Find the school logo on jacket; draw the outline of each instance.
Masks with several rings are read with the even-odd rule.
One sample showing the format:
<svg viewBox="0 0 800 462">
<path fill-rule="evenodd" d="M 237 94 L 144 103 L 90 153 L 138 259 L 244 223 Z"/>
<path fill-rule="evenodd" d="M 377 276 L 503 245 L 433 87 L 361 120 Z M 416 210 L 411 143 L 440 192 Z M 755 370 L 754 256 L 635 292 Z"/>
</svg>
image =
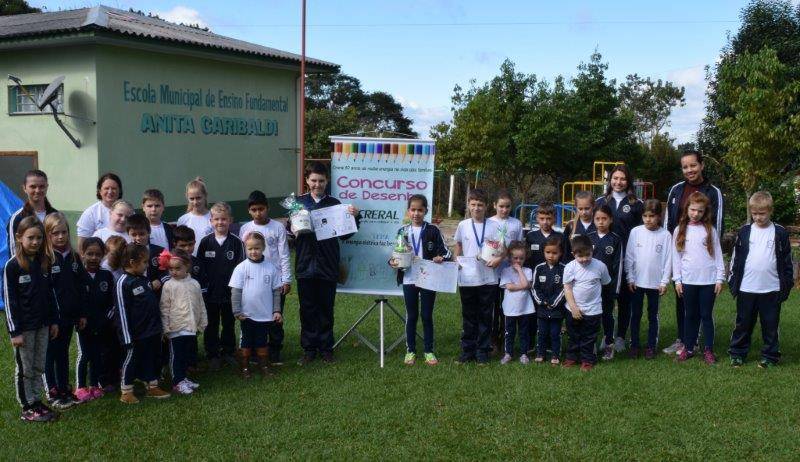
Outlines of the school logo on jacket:
<svg viewBox="0 0 800 462">
<path fill-rule="evenodd" d="M 215 251 L 206 251 L 205 254 L 205 258 L 215 258 Z"/>
<path fill-rule="evenodd" d="M 199 275 L 200 271 L 200 269 L 199 265 L 196 265 L 192 267 L 192 274 L 195 275 Z"/>
<path fill-rule="evenodd" d="M 557 273 L 554 277 L 554 281 L 557 285 L 558 283 L 559 285 L 561 278 Z"/>
<path fill-rule="evenodd" d="M 614 247 L 612 246 L 606 246 L 605 251 L 606 254 L 609 255 L 613 254 L 614 250 Z"/>
<path fill-rule="evenodd" d="M 543 283 L 546 282 L 546 276 L 542 275 L 543 276 L 539 276 L 539 282 Z"/>
<path fill-rule="evenodd" d="M 629 213 L 631 209 L 630 205 L 627 204 L 623 206 L 622 211 L 625 213 Z"/>
<path fill-rule="evenodd" d="M 227 259 L 229 260 L 233 260 L 234 258 L 234 252 L 232 251 L 227 251 L 226 254 Z"/>
<path fill-rule="evenodd" d="M 429 251 L 433 251 L 434 249 L 434 243 L 432 242 L 428 242 L 427 245 L 427 250 Z"/>
<path fill-rule="evenodd" d="M 159 266 L 158 259 L 158 257 L 153 257 L 151 260 L 151 262 L 152 266 L 157 267 Z"/>
<path fill-rule="evenodd" d="M 134 288 L 133 288 L 132 292 L 134 296 L 136 296 L 140 295 L 145 292 L 145 290 L 143 286 L 138 286 Z"/>
<path fill-rule="evenodd" d="M 663 245 L 661 244 L 657 244 L 655 248 L 656 253 L 661 254 L 663 250 Z"/>
<path fill-rule="evenodd" d="M 73 272 L 77 272 L 78 270 L 78 263 L 76 262 L 72 262 L 72 270 Z"/>
<path fill-rule="evenodd" d="M 54 274 L 58 274 L 60 273 L 61 269 L 59 265 L 53 265 L 51 269 L 51 273 Z"/>
<path fill-rule="evenodd" d="M 273 236 L 269 236 L 268 238 L 267 236 L 267 245 L 271 247 L 275 245 L 276 243 L 276 241 L 274 237 Z"/>
<path fill-rule="evenodd" d="M 270 275 L 266 274 L 268 275 L 264 275 L 264 284 L 268 285 L 266 286 L 271 286 L 271 279 Z"/>
<path fill-rule="evenodd" d="M 21 284 L 30 283 L 31 281 L 31 276 L 29 275 L 21 275 L 18 280 L 18 283 Z"/>
<path fill-rule="evenodd" d="M 101 292 L 107 292 L 108 290 L 108 284 L 106 281 L 102 281 L 99 285 L 99 288 Z"/>
</svg>

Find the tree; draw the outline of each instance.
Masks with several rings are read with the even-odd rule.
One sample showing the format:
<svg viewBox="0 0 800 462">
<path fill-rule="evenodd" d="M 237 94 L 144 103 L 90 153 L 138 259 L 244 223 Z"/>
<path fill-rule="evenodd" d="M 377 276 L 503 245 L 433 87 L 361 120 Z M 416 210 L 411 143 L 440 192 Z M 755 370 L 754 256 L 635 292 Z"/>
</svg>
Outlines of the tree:
<svg viewBox="0 0 800 462">
<path fill-rule="evenodd" d="M 649 77 L 643 78 L 636 74 L 626 76 L 626 82 L 620 85 L 619 93 L 622 106 L 634 114 L 637 140 L 642 145 L 650 146 L 652 140 L 661 134 L 661 130 L 669 124 L 668 119 L 674 107 L 682 107 L 685 103 L 685 87 L 677 87 L 668 81 L 664 82 L 660 79 L 654 81 Z"/>
<path fill-rule="evenodd" d="M 26 0 L 0 0 L 0 16 L 6 16 L 33 13 L 40 13 L 43 11 L 39 8 L 31 7 Z"/>
<path fill-rule="evenodd" d="M 306 151 L 311 158 L 324 158 L 330 154 L 329 136 L 368 132 L 391 132 L 415 136 L 417 135 L 411 128 L 412 121 L 403 115 L 403 106 L 388 93 L 379 91 L 371 93 L 365 92 L 357 78 L 339 72 L 328 74 L 310 74 L 306 80 Z"/>
</svg>

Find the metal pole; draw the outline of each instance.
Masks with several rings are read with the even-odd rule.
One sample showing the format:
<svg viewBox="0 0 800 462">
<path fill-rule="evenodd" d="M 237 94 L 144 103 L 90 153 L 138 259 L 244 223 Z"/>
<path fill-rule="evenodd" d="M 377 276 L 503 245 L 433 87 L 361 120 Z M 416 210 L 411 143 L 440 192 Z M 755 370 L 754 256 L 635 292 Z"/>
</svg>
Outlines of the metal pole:
<svg viewBox="0 0 800 462">
<path fill-rule="evenodd" d="M 384 357 L 385 353 L 384 336 L 384 305 L 385 299 L 381 299 L 379 308 L 380 312 L 379 314 L 380 318 L 380 367 L 384 369 Z"/>
<path fill-rule="evenodd" d="M 298 184 L 297 191 L 298 195 L 303 194 L 303 187 L 305 156 L 305 79 L 306 57 L 306 0 L 302 0 L 301 40 L 301 56 L 300 79 L 301 96 L 300 103 L 300 156 L 298 170 Z"/>
<path fill-rule="evenodd" d="M 451 174 L 450 177 L 449 195 L 448 200 L 448 212 L 447 214 L 448 218 L 452 216 L 454 196 L 454 191 L 455 175 Z"/>
</svg>

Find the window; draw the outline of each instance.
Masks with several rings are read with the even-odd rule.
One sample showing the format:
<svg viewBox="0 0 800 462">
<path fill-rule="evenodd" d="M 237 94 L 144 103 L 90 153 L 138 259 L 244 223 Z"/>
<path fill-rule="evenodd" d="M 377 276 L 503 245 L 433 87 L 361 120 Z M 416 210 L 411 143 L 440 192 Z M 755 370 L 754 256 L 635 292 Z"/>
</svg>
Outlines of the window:
<svg viewBox="0 0 800 462">
<path fill-rule="evenodd" d="M 42 113 L 31 99 L 17 86 L 9 86 L 9 114 L 37 114 Z M 35 101 L 37 100 L 47 87 L 47 85 L 26 85 L 26 88 Z M 63 84 L 58 89 L 58 95 L 55 101 L 56 108 L 59 113 L 63 113 Z M 50 112 L 49 108 L 45 108 L 46 112 Z"/>
</svg>

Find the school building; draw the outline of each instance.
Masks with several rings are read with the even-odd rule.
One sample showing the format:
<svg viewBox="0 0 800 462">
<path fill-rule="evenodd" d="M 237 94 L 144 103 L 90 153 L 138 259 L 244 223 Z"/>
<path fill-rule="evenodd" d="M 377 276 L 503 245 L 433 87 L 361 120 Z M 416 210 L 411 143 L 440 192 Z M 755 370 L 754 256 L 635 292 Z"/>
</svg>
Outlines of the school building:
<svg viewBox="0 0 800 462">
<path fill-rule="evenodd" d="M 138 207 L 142 190 L 156 186 L 166 194 L 166 219 L 173 220 L 185 211 L 184 184 L 198 175 L 208 184 L 210 202 L 225 200 L 233 205 L 237 220 L 246 218 L 246 197 L 252 189 L 262 189 L 272 201 L 271 214 L 276 217 L 285 213 L 276 202 L 297 189 L 299 134 L 300 56 L 128 11 L 100 6 L 66 11 L 0 17 L 0 61 L 3 73 L 17 77 L 36 99 L 57 76 L 64 76 L 55 101 L 60 120 L 81 145 L 77 147 L 57 124 L 49 107 L 42 113 L 10 78 L 0 96 L 0 179 L 18 194 L 23 172 L 35 166 L 47 172 L 50 180 L 49 199 L 73 220 L 95 200 L 96 180 L 100 174 L 111 170 L 122 177 L 125 198 Z M 335 72 L 337 64 L 307 57 L 307 73 Z"/>
</svg>

